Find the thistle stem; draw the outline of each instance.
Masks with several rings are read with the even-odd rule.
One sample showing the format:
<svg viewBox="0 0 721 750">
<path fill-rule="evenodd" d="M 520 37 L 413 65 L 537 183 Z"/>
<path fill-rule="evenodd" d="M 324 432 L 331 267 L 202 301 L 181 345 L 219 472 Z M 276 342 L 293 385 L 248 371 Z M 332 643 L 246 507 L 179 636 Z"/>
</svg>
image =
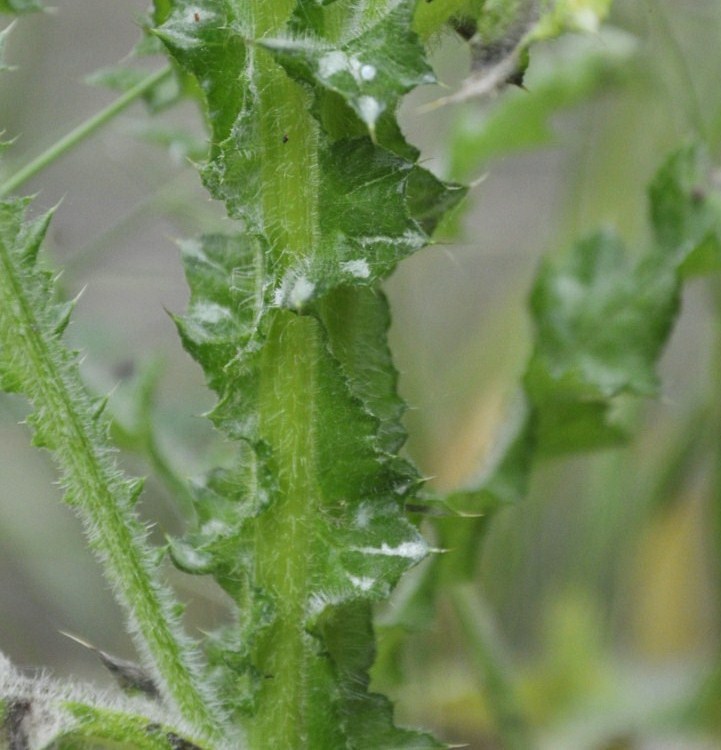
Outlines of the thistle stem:
<svg viewBox="0 0 721 750">
<path fill-rule="evenodd" d="M 29 180 L 89 137 L 135 101 L 171 75 L 172 69 L 169 65 L 162 69 L 149 75 L 108 106 L 75 128 L 14 174 L 0 186 L 0 198 L 12 193 Z"/>
<path fill-rule="evenodd" d="M 529 750 L 532 746 L 525 721 L 518 705 L 508 673 L 505 654 L 488 611 L 486 607 L 471 583 L 462 583 L 450 587 L 450 596 L 455 612 L 467 641 L 476 672 L 482 682 L 491 712 L 504 747 L 508 750 Z"/>
</svg>

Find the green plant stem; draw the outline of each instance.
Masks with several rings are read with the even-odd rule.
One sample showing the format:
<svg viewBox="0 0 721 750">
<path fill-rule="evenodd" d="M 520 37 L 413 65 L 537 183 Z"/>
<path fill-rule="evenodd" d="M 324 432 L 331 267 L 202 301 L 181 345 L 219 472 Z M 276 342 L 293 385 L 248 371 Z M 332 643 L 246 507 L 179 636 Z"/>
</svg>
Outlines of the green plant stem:
<svg viewBox="0 0 721 750">
<path fill-rule="evenodd" d="M 666 39 L 665 49 L 668 55 L 674 59 L 679 77 L 682 82 L 687 104 L 686 111 L 691 124 L 695 129 L 699 137 L 707 139 L 708 134 L 697 86 L 697 80 L 689 65 L 685 51 L 665 13 L 664 3 L 657 0 L 648 1 L 649 9 L 648 18 L 655 20 L 661 33 Z M 674 110 L 683 112 L 683 108 L 674 106 Z"/>
<path fill-rule="evenodd" d="M 83 522 L 91 544 L 105 564 L 105 569 L 128 613 L 139 644 L 154 665 L 162 682 L 163 692 L 175 702 L 183 715 L 209 737 L 219 736 L 218 722 L 195 672 L 187 646 L 183 641 L 170 593 L 160 584 L 155 575 L 154 553 L 143 541 L 144 530 L 129 506 L 139 489 L 121 475 L 108 458 L 108 449 L 103 442 L 104 430 L 92 418 L 93 408 L 70 355 L 36 310 L 22 270 L 18 269 L 14 256 L 0 238 L 0 353 L 12 357 L 13 366 L 23 374 L 18 389 L 27 395 L 36 409 L 35 423 L 39 443 L 51 449 L 63 473 L 63 483 L 68 487 L 68 502 L 74 505 Z"/>
<path fill-rule="evenodd" d="M 710 386 L 707 396 L 706 418 L 708 422 L 708 451 L 713 469 L 711 481 L 710 504 L 708 510 L 711 541 L 709 545 L 717 590 L 721 583 L 721 463 L 721 363 L 721 285 L 715 278 L 709 285 L 710 297 L 714 306 L 714 326 L 713 330 Z M 715 661 L 701 682 L 687 709 L 685 718 L 695 726 L 701 725 L 717 732 L 721 723 L 721 635 L 717 634 Z"/>
<path fill-rule="evenodd" d="M 108 106 L 74 129 L 5 181 L 0 187 L 0 197 L 7 196 L 16 190 L 26 182 L 89 137 L 135 101 L 171 75 L 172 69 L 169 65 L 162 69 L 149 75 Z"/>
<path fill-rule="evenodd" d="M 490 615 L 472 583 L 454 584 L 449 589 L 450 598 L 467 642 L 472 659 L 483 688 L 503 746 L 507 750 L 530 750 L 533 746 L 530 739 L 527 726 L 517 702 L 509 676 L 504 652 Z"/>
<path fill-rule="evenodd" d="M 293 750 L 312 747 L 314 713 L 328 712 L 328 700 L 307 694 L 318 647 L 303 626 L 310 587 L 309 564 L 319 493 L 316 476 L 319 469 L 313 452 L 315 411 L 314 394 L 315 365 L 318 357 L 317 321 L 285 311 L 279 313 L 266 341 L 261 373 L 260 431 L 273 453 L 279 492 L 274 504 L 259 517 L 255 532 L 255 585 L 270 594 L 277 612 L 272 626 L 255 642 L 253 664 L 268 678 L 263 681 L 249 737 L 253 750 L 275 747 Z M 317 233 L 317 127 L 308 114 L 304 93 L 262 49 L 252 50 L 259 103 L 257 114 L 262 143 L 261 201 L 263 221 L 276 260 L 282 263 L 289 253 L 309 254 Z M 295 4 L 286 0 L 250 0 L 245 11 L 255 39 L 280 27 Z M 287 143 L 281 136 L 288 132 Z"/>
<path fill-rule="evenodd" d="M 708 396 L 707 414 L 709 414 L 709 440 L 714 472 L 712 476 L 712 505 L 711 512 L 713 516 L 713 546 L 715 574 L 717 586 L 721 583 L 721 463 L 721 399 L 721 323 L 721 282 L 714 278 L 709 284 L 711 297 L 713 301 L 715 314 L 714 321 L 711 367 L 711 381 Z M 721 688 L 721 645 L 719 651 L 719 684 Z"/>
<path fill-rule="evenodd" d="M 187 518 L 194 510 L 194 497 L 188 486 L 188 482 L 183 479 L 173 466 L 170 460 L 161 448 L 154 432 L 150 432 L 145 438 L 145 455 L 156 474 L 168 490 L 173 500 L 177 501 Z"/>
<path fill-rule="evenodd" d="M 275 623 L 268 635 L 259 641 L 255 659 L 272 678 L 265 681 L 259 701 L 259 709 L 254 728 L 254 747 L 282 747 L 290 749 L 306 747 L 310 707 L 307 694 L 312 639 L 304 629 L 305 609 L 310 587 L 309 564 L 313 554 L 314 500 L 320 495 L 314 475 L 317 470 L 312 454 L 313 435 L 307 430 L 313 421 L 314 400 L 302 396 L 313 392 L 317 343 L 314 339 L 315 320 L 286 313 L 275 325 L 267 343 L 266 358 L 273 374 L 264 384 L 264 434 L 274 447 L 277 465 L 280 500 L 259 518 L 256 530 L 256 582 L 273 595 L 278 612 Z"/>
</svg>

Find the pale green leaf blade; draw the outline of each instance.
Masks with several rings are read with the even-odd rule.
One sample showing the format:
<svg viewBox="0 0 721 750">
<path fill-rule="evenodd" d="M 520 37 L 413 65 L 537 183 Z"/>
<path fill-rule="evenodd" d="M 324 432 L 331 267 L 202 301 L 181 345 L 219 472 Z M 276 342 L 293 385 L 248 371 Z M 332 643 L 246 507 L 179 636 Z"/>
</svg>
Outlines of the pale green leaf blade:
<svg viewBox="0 0 721 750">
<path fill-rule="evenodd" d="M 650 396 L 657 392 L 658 384 L 655 365 L 669 334 L 678 309 L 678 277 L 672 259 L 656 252 L 637 264 L 630 261 L 620 241 L 611 235 L 600 233 L 575 246 L 572 252 L 560 262 L 545 264 L 538 277 L 531 298 L 531 307 L 536 327 L 536 345 L 525 377 L 525 386 L 537 410 L 539 442 L 545 453 L 581 450 L 618 442 L 624 435 L 624 427 L 615 420 L 613 406 L 621 395 Z"/>
<path fill-rule="evenodd" d="M 629 438 L 628 406 L 635 401 L 657 395 L 659 387 L 657 363 L 671 333 L 679 309 L 681 282 L 689 274 L 719 270 L 721 207 L 718 190 L 709 183 L 713 171 L 701 149 L 691 145 L 674 152 L 657 172 L 649 191 L 654 244 L 638 261 L 633 259 L 616 235 L 600 232 L 575 245 L 565 256 L 544 262 L 535 282 L 530 302 L 536 342 L 523 380 L 529 412 L 512 434 L 518 435 L 502 449 L 490 470 L 473 487 L 451 495 L 450 503 L 467 511 L 489 512 L 504 502 L 520 499 L 533 462 L 539 458 L 620 444 Z M 478 539 L 466 539 L 468 555 L 477 548 Z"/>
<path fill-rule="evenodd" d="M 0 14 L 20 14 L 42 10 L 44 7 L 40 0 L 0 0 Z"/>
<path fill-rule="evenodd" d="M 489 103 L 486 110 L 480 112 L 477 106 L 466 105 L 453 124 L 450 148 L 450 175 L 455 179 L 463 180 L 472 177 L 491 159 L 504 154 L 553 142 L 555 136 L 552 125 L 553 115 L 586 99 L 622 83 L 632 65 L 636 44 L 628 35 L 607 29 L 602 35 L 603 43 L 592 37 L 576 37 L 562 40 L 552 52 L 537 50 L 532 51 L 529 69 L 524 81 L 525 89 L 510 88 L 495 102 Z"/>
</svg>

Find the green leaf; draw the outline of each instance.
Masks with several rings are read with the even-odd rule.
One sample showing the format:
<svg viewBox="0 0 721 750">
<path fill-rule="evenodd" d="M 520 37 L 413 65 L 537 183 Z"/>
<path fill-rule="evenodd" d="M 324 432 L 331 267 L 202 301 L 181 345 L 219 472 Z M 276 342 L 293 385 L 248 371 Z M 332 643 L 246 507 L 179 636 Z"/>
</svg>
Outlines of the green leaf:
<svg viewBox="0 0 721 750">
<path fill-rule="evenodd" d="M 454 122 L 451 137 L 449 173 L 457 180 L 470 179 L 489 159 L 521 149 L 528 149 L 554 140 L 551 118 L 558 111 L 572 106 L 597 93 L 621 83 L 628 72 L 636 46 L 633 40 L 620 32 L 607 31 L 603 33 L 603 44 L 585 37 L 564 39 L 553 51 L 534 49 L 531 56 L 531 63 L 524 83 L 525 89 L 510 88 L 484 112 L 479 113 L 477 106 L 465 108 Z"/>
<path fill-rule="evenodd" d="M 326 610 L 357 599 L 385 598 L 403 571 L 427 555 L 426 545 L 403 515 L 403 499 L 418 477 L 390 452 L 401 444 L 404 434 L 398 420 L 403 409 L 394 391 L 395 378 L 384 341 L 388 320 L 384 298 L 366 290 L 338 289 L 321 306 L 331 334 L 314 318 L 276 309 L 264 310 L 268 294 L 263 285 L 263 244 L 244 237 L 211 236 L 184 246 L 184 259 L 191 289 L 190 313 L 177 321 L 185 346 L 204 366 L 209 383 L 219 392 L 220 402 L 211 415 L 218 428 L 250 445 L 232 470 L 213 473 L 196 491 L 197 530 L 171 547 L 175 561 L 185 571 L 212 574 L 236 601 L 264 615 L 247 623 L 243 640 L 264 651 L 273 639 L 280 640 L 289 618 L 313 633 Z M 260 670 L 251 650 L 235 665 L 239 680 Z M 304 655 L 302 668 L 323 674 L 325 657 Z M 249 702 L 262 704 L 262 687 L 250 680 Z M 341 327 L 349 309 L 359 312 L 355 327 Z M 265 574 L 251 578 L 250 571 L 269 555 Z M 273 546 L 280 542 L 285 550 L 282 566 L 274 559 Z M 293 464 L 302 444 L 305 463 L 302 473 Z M 309 715 L 307 721 L 321 732 L 327 724 Z M 288 397 L 302 392 L 303 400 L 294 404 L 292 413 Z M 269 369 L 275 375 L 265 386 Z"/>
<path fill-rule="evenodd" d="M 245 73 L 246 57 L 245 40 L 238 26 L 236 15 L 230 2 L 222 0 L 211 7 L 203 7 L 196 3 L 184 0 L 174 3 L 171 11 L 154 33 L 169 49 L 180 65 L 195 75 L 208 103 L 208 119 L 213 135 L 214 150 L 211 158 L 219 153 L 222 143 L 231 134 L 231 130 L 242 109 L 246 92 L 242 84 Z"/>
<path fill-rule="evenodd" d="M 707 154 L 698 147 L 690 144 L 674 154 L 657 174 L 649 189 L 652 222 L 657 243 L 675 254 L 683 277 L 721 269 L 721 239 L 719 223 L 721 212 L 721 198 L 717 186 L 713 185 L 712 171 Z"/>
<path fill-rule="evenodd" d="M 340 138 L 329 144 L 321 135 L 313 145 L 299 131 L 316 127 L 303 120 L 302 111 L 308 103 L 302 91 L 287 81 L 282 86 L 292 99 L 292 106 L 277 108 L 267 123 L 260 123 L 257 113 L 262 107 L 260 82 L 251 81 L 244 66 L 251 59 L 237 19 L 227 6 L 212 13 L 200 12 L 200 22 L 194 21 L 194 5 L 181 3 L 169 19 L 156 33 L 169 47 L 179 62 L 193 71 L 207 97 L 214 144 L 203 176 L 210 193 L 225 202 L 231 216 L 243 220 L 252 232 L 262 234 L 265 208 L 257 201 L 265 168 L 257 143 L 265 135 L 275 154 L 289 170 L 300 152 L 307 160 L 310 148 L 318 149 L 318 157 L 312 161 L 318 183 L 317 238 L 304 253 L 284 253 L 275 262 L 267 264 L 267 274 L 273 274 L 273 304 L 298 310 L 325 291 L 343 283 L 369 285 L 388 275 L 400 260 L 426 244 L 441 212 L 462 199 L 465 191 L 458 186 L 445 185 L 414 163 L 418 153 L 410 149 L 413 161 L 372 144 L 367 138 Z M 297 202 L 297 186 L 310 178 L 310 174 L 285 172 L 267 177 L 277 184 L 277 197 L 268 189 L 266 201 L 279 200 L 281 192 L 288 192 L 289 201 Z M 386 208 L 380 215 L 376 209 L 379 204 Z M 393 13 L 383 17 L 398 21 Z M 392 138 L 397 140 L 399 133 L 393 130 Z"/>
<path fill-rule="evenodd" d="M 44 7 L 39 0 L 0 0 L 0 13 L 13 14 L 20 14 L 42 10 Z"/>
<path fill-rule="evenodd" d="M 429 235 L 423 225 L 432 231 L 437 221 L 417 197 L 416 184 L 423 179 L 427 191 L 442 198 L 432 203 L 434 212 L 459 201 L 466 192 L 459 187 L 446 187 L 426 171 L 406 160 L 376 146 L 366 139 L 340 140 L 321 151 L 318 168 L 320 183 L 317 211 L 320 235 L 316 244 L 304 255 L 287 263 L 274 265 L 273 304 L 298 310 L 325 291 L 344 284 L 369 285 L 389 275 L 400 261 L 429 243 Z M 238 201 L 235 196 L 247 197 L 251 184 L 245 179 L 240 187 L 232 174 L 230 181 L 226 173 L 217 176 L 212 166 L 207 172 L 209 188 L 218 185 L 218 191 L 230 204 L 231 213 L 253 222 L 248 204 Z M 382 214 L 376 209 L 380 205 L 385 206 Z"/>
<path fill-rule="evenodd" d="M 533 350 L 523 380 L 524 392 L 489 458 L 487 467 L 474 482 L 444 498 L 450 507 L 468 514 L 481 514 L 480 518 L 446 517 L 432 519 L 440 546 L 450 552 L 430 559 L 382 619 L 384 627 L 420 628 L 434 616 L 434 601 L 445 586 L 475 578 L 479 551 L 496 510 L 523 500 L 535 462 L 545 458 L 622 444 L 629 438 L 632 426 L 627 414 L 633 402 L 656 395 L 659 386 L 656 367 L 678 313 L 682 280 L 692 272 L 720 270 L 718 236 L 721 227 L 720 193 L 710 185 L 712 169 L 703 150 L 691 144 L 671 154 L 659 170 L 649 189 L 651 220 L 655 242 L 639 260 L 633 259 L 616 236 L 604 231 L 586 238 L 559 258 L 544 261 L 534 283 L 530 304 L 535 329 Z"/>
<path fill-rule="evenodd" d="M 443 750 L 447 745 L 422 732 L 398 728 L 393 725 L 391 704 L 384 696 L 368 692 L 369 681 L 367 673 L 375 658 L 370 612 L 367 603 L 353 603 L 333 613 L 323 625 L 327 645 L 331 655 L 339 666 L 340 688 L 344 699 L 343 708 L 340 718 L 350 742 L 349 746 L 361 750 L 374 750 L 384 748 L 396 750 Z"/>
<path fill-rule="evenodd" d="M 379 449 L 385 453 L 393 454 L 399 451 L 406 439 L 406 432 L 401 422 L 406 406 L 397 393 L 397 377 L 387 342 L 387 334 L 390 324 L 390 314 L 387 301 L 381 291 L 374 289 L 354 289 L 350 287 L 338 287 L 318 302 L 318 310 L 328 335 L 330 351 L 338 362 L 352 394 L 362 402 L 367 411 L 376 417 L 381 425 L 378 433 Z"/>
<path fill-rule="evenodd" d="M 678 309 L 678 278 L 672 260 L 657 252 L 636 264 L 629 260 L 620 241 L 611 235 L 600 233 L 577 245 L 569 256 L 558 263 L 545 264 L 538 276 L 531 299 L 537 342 L 525 378 L 526 389 L 537 410 L 539 442 L 544 453 L 568 452 L 617 443 L 626 432 L 615 418 L 614 407 L 621 395 L 652 396 L 658 387 L 655 365 L 669 334 Z"/>
<path fill-rule="evenodd" d="M 398 156 L 377 147 L 365 139 L 336 142 L 321 154 L 320 169 L 322 182 L 319 199 L 321 242 L 312 255 L 290 271 L 282 282 L 285 288 L 294 283 L 305 265 L 305 273 L 311 282 L 328 289 L 341 284 L 370 284 L 389 275 L 399 261 L 427 245 L 438 217 L 428 213 L 428 204 L 422 200 L 430 194 L 436 212 L 459 201 L 466 192 L 462 188 L 445 186 L 428 172 Z M 385 207 L 381 213 L 378 206 Z"/>
<path fill-rule="evenodd" d="M 333 327 L 330 336 L 316 319 L 273 309 L 261 318 L 263 299 L 261 246 L 241 238 L 214 236 L 184 246 L 184 259 L 191 288 L 190 313 L 177 321 L 185 347 L 203 364 L 209 384 L 218 391 L 221 399 L 211 416 L 218 427 L 233 437 L 250 442 L 261 455 L 255 460 L 266 460 L 263 446 L 272 444 L 266 432 L 274 429 L 276 395 L 262 390 L 262 370 L 268 346 L 280 347 L 279 334 L 302 328 L 309 348 L 315 350 L 312 366 L 314 412 L 318 425 L 311 451 L 318 466 L 326 467 L 316 481 L 319 502 L 330 505 L 327 515 L 361 513 L 350 506 L 355 500 L 360 503 L 374 495 L 389 498 L 400 497 L 407 491 L 408 480 L 405 465 L 398 475 L 390 466 L 391 449 L 397 449 L 405 436 L 398 421 L 403 408 L 394 391 L 395 375 L 392 369 L 375 370 L 380 363 L 389 368 L 390 360 L 384 341 L 388 320 L 384 298 L 367 291 L 337 290 L 323 308 Z M 390 535 L 376 546 L 399 546 L 409 529 L 402 523 L 396 531 L 389 515 L 397 501 L 388 506 L 385 500 L 378 508 Z M 340 330 L 344 308 L 359 311 L 356 326 Z M 368 552 L 371 560 L 349 574 L 357 577 L 368 574 L 379 556 Z M 329 546 L 343 548 L 343 530 L 333 531 L 333 522 L 324 532 L 337 537 Z M 372 536 L 357 530 L 357 548 L 371 547 Z M 265 410 L 273 416 L 266 428 L 256 415 Z M 362 512 L 363 528 L 372 529 L 372 516 Z M 352 563 L 358 556 L 350 554 L 339 563 L 342 573 L 343 565 Z M 353 591 L 348 577 L 341 588 Z M 292 366 L 286 374 L 291 384 L 294 373 Z M 405 541 L 418 541 L 414 531 Z M 363 375 L 373 372 L 373 377 L 367 381 Z M 341 506 L 333 505 L 342 498 Z"/>
<path fill-rule="evenodd" d="M 159 25 L 165 22 L 171 13 L 173 4 L 173 0 L 153 0 L 152 5 L 152 21 L 154 25 Z"/>
<path fill-rule="evenodd" d="M 577 243 L 565 256 L 543 262 L 533 287 L 530 304 L 535 330 L 533 351 L 523 380 L 528 411 L 515 424 L 489 471 L 474 486 L 450 495 L 449 504 L 467 511 L 490 513 L 502 504 L 520 499 L 535 459 L 616 445 L 628 439 L 630 431 L 629 407 L 635 401 L 657 395 L 659 385 L 656 366 L 678 315 L 682 279 L 690 273 L 720 269 L 718 233 L 721 229 L 721 205 L 718 192 L 706 187 L 712 171 L 702 150 L 691 145 L 674 152 L 659 170 L 649 189 L 651 221 L 656 242 L 639 260 L 632 259 L 619 238 L 605 231 Z M 457 518 L 444 521 L 443 545 L 460 551 L 457 570 L 472 571 L 482 533 L 464 533 Z"/>
<path fill-rule="evenodd" d="M 420 483 L 416 470 L 397 455 L 405 436 L 400 420 L 404 407 L 395 392 L 396 376 L 387 346 L 388 311 L 384 297 L 374 288 L 404 257 L 427 244 L 445 209 L 461 200 L 464 190 L 444 184 L 417 165 L 418 151 L 406 143 L 393 116 L 400 95 L 429 75 L 422 49 L 411 31 L 408 2 L 336 3 L 327 8 L 309 2 L 191 3 L 180 0 L 155 32 L 183 68 L 195 76 L 206 97 L 212 146 L 203 177 L 207 188 L 239 223 L 237 233 L 210 236 L 182 245 L 191 295 L 188 313 L 176 321 L 185 347 L 200 363 L 219 400 L 209 417 L 238 446 L 234 461 L 209 473 L 195 488 L 196 523 L 186 538 L 170 542 L 174 562 L 185 571 L 213 575 L 236 603 L 237 628 L 214 633 L 209 649 L 213 677 L 228 712 L 243 719 L 251 747 L 324 748 L 438 747 L 428 736 L 393 728 L 390 704 L 368 693 L 367 671 L 373 652 L 369 603 L 386 597 L 403 572 L 426 556 L 429 548 L 403 510 Z M 363 108 L 363 97 L 379 97 L 373 118 Z M 348 59 L 350 79 L 327 66 Z M 343 636 L 353 640 L 353 649 L 334 648 Z"/>
<path fill-rule="evenodd" d="M 334 92 L 342 97 L 365 125 L 371 137 L 375 138 L 377 124 L 382 114 L 387 111 L 393 113 L 401 96 L 417 86 L 436 82 L 432 70 L 425 60 L 420 42 L 410 27 L 410 20 L 415 2 L 402 1 L 387 4 L 384 11 L 371 17 L 366 23 L 350 25 L 338 43 L 332 44 L 306 36 L 301 38 L 264 38 L 261 43 L 285 69 L 292 76 L 312 86 Z"/>
<path fill-rule="evenodd" d="M 555 0 L 550 10 L 543 14 L 531 33 L 529 41 L 552 38 L 566 31 L 581 31 L 594 33 L 598 31 L 601 23 L 609 14 L 612 0 Z"/>
</svg>

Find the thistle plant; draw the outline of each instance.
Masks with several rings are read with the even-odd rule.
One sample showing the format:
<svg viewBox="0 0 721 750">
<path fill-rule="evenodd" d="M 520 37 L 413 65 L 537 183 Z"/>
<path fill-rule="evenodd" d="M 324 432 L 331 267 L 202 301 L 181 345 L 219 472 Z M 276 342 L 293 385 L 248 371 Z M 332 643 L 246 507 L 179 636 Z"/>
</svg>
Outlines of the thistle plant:
<svg viewBox="0 0 721 750">
<path fill-rule="evenodd" d="M 76 512 L 126 614 L 142 665 L 127 665 L 98 652 L 136 696 L 109 695 L 43 678 L 29 679 L 4 660 L 0 664 L 0 705 L 5 745 L 10 748 L 82 747 L 420 750 L 447 746 L 423 730 L 396 727 L 390 701 L 368 688 L 374 657 L 373 605 L 388 598 L 404 572 L 430 557 L 409 598 L 393 611 L 398 623 L 409 617 L 414 601 L 449 594 L 472 645 L 481 637 L 470 581 L 485 527 L 498 506 L 521 499 L 534 459 L 607 445 L 624 439 L 622 404 L 656 389 L 655 366 L 677 311 L 680 280 L 717 262 L 719 224 L 714 195 L 698 191 L 707 170 L 701 150 L 685 147 L 662 168 L 650 194 L 655 241 L 644 260 L 630 262 L 618 238 L 601 233 L 583 241 L 563 260 L 543 265 L 531 298 L 537 338 L 523 383 L 522 408 L 497 462 L 476 484 L 445 497 L 434 496 L 402 449 L 406 435 L 387 335 L 391 317 L 381 284 L 404 258 L 430 244 L 446 213 L 459 207 L 467 188 L 441 179 L 423 167 L 396 120 L 400 99 L 412 89 L 435 81 L 426 48 L 448 24 L 475 46 L 475 70 L 461 98 L 488 92 L 522 76 L 530 43 L 572 24 L 574 4 L 559 2 L 540 9 L 531 3 L 386 0 L 212 0 L 156 0 L 147 20 L 143 45 L 167 53 L 172 66 L 133 84 L 117 103 L 0 187 L 0 386 L 25 395 L 35 410 L 28 420 L 35 444 L 52 451 L 70 507 Z M 112 456 L 104 398 L 94 397 L 80 379 L 76 355 L 61 342 L 74 303 L 54 300 L 54 276 L 38 253 L 52 215 L 34 216 L 30 199 L 10 197 L 25 179 L 171 74 L 184 95 L 197 100 L 207 120 L 210 152 L 199 170 L 206 189 L 226 207 L 233 231 L 184 240 L 180 249 L 191 296 L 188 311 L 174 318 L 184 347 L 201 366 L 218 402 L 208 416 L 233 449 L 233 459 L 186 487 L 194 502 L 186 534 L 155 549 L 134 508 L 144 484 L 122 473 Z M 185 573 L 212 576 L 227 594 L 230 620 L 205 638 L 202 647 L 183 633 L 179 605 L 158 571 L 165 554 Z M 509 748 L 533 746 L 501 673 L 496 673 L 497 722 Z M 0 2 L 3 13 L 35 9 L 36 2 Z M 494 675 L 495 665 L 481 658 L 481 668 Z"/>
</svg>

